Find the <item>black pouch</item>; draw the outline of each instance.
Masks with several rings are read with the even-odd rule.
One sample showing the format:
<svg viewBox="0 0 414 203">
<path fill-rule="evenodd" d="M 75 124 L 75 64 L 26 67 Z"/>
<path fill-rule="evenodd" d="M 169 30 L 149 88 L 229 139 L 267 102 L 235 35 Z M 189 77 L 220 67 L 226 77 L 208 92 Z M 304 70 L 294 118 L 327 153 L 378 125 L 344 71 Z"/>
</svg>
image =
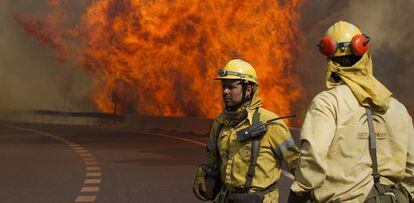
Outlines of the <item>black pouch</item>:
<svg viewBox="0 0 414 203">
<path fill-rule="evenodd" d="M 365 203 L 409 203 L 410 201 L 410 196 L 408 192 L 402 185 L 398 184 L 394 186 L 388 186 L 375 183 L 367 198 L 364 202 Z"/>
<path fill-rule="evenodd" d="M 262 203 L 264 200 L 264 196 L 263 194 L 255 193 L 229 193 L 227 200 L 228 203 Z"/>
<path fill-rule="evenodd" d="M 238 140 L 239 141 L 241 142 L 248 139 L 254 138 L 258 138 L 262 136 L 266 133 L 268 129 L 267 128 L 266 123 L 260 122 L 256 122 L 258 123 L 255 123 L 251 126 L 247 128 L 241 130 L 237 132 L 236 133 Z"/>
<path fill-rule="evenodd" d="M 202 195 L 210 200 L 214 200 L 217 195 L 219 192 L 222 186 L 221 180 L 219 175 L 212 170 L 212 169 L 207 166 L 203 166 L 202 168 L 206 175 L 205 174 L 206 188 L 206 192 L 202 192 Z"/>
</svg>

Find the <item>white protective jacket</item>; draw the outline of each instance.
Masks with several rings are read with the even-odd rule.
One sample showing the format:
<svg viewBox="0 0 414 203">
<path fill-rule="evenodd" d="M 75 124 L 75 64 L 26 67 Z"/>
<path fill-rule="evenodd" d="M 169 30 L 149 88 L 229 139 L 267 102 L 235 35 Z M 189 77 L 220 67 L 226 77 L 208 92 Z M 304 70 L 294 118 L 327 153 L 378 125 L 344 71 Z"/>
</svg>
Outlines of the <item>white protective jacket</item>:
<svg viewBox="0 0 414 203">
<path fill-rule="evenodd" d="M 290 189 L 297 193 L 311 191 L 316 202 L 329 202 L 338 198 L 344 202 L 363 202 L 374 184 L 371 165 L 372 163 L 369 151 L 369 132 L 367 122 L 366 109 L 360 105 L 348 86 L 340 85 L 334 88 L 320 93 L 314 98 L 308 111 L 301 132 L 301 155 L 298 168 L 295 175 L 295 181 Z M 414 133 L 412 119 L 403 105 L 392 97 L 388 109 L 384 114 L 373 113 L 374 126 L 377 139 L 377 148 L 378 166 L 382 184 L 391 185 L 401 182 L 414 198 Z"/>
</svg>

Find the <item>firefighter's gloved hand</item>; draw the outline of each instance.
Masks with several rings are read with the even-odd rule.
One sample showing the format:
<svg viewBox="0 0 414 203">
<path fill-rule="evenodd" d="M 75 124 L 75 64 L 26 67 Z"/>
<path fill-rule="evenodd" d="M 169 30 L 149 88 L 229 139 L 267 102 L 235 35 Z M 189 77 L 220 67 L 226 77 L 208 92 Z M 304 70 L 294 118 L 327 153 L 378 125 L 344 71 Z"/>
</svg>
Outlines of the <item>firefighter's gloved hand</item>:
<svg viewBox="0 0 414 203">
<path fill-rule="evenodd" d="M 287 203 L 306 203 L 310 202 L 310 192 L 308 193 L 301 194 L 299 195 L 294 192 L 291 190 L 290 190 L 288 199 Z"/>
<path fill-rule="evenodd" d="M 207 191 L 206 187 L 205 174 L 201 167 L 197 170 L 197 171 L 195 179 L 193 186 L 193 192 L 195 196 L 199 199 L 203 201 L 207 201 L 208 199 L 201 194 L 204 193 Z"/>
</svg>

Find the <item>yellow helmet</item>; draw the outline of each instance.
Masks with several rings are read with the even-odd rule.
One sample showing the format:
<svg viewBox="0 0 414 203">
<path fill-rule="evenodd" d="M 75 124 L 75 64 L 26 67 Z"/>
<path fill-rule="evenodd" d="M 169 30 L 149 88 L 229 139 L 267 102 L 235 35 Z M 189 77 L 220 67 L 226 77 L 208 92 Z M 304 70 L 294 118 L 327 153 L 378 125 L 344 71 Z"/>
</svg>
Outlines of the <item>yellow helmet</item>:
<svg viewBox="0 0 414 203">
<path fill-rule="evenodd" d="M 231 79 L 245 80 L 251 82 L 256 83 L 254 84 L 258 85 L 258 83 L 256 71 L 252 65 L 245 61 L 240 59 L 233 59 L 226 64 L 224 68 L 218 71 L 219 77 L 216 78 L 216 80 Z"/>
<path fill-rule="evenodd" d="M 340 21 L 329 27 L 324 36 L 318 45 L 322 54 L 335 57 L 340 56 L 353 55 L 351 54 L 358 55 L 362 55 L 367 51 L 368 47 L 367 45 L 370 39 L 370 38 L 362 33 L 359 28 L 352 24 L 344 21 Z"/>
</svg>

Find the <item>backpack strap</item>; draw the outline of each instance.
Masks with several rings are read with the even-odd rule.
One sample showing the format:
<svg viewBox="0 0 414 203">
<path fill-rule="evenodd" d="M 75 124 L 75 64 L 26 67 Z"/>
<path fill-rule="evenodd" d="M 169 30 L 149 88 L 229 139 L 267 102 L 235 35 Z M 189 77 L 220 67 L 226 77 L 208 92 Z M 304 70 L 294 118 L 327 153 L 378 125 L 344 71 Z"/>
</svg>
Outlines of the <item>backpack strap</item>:
<svg viewBox="0 0 414 203">
<path fill-rule="evenodd" d="M 379 183 L 380 179 L 380 175 L 378 171 L 377 155 L 376 150 L 377 152 L 375 131 L 373 123 L 372 113 L 370 109 L 366 107 L 366 111 L 368 123 L 369 133 L 369 146 L 370 154 L 372 162 L 373 175 L 374 181 L 375 183 Z"/>
<path fill-rule="evenodd" d="M 260 144 L 260 139 L 252 139 L 252 146 L 251 153 L 250 162 L 246 178 L 245 189 L 247 193 L 250 190 L 254 175 L 255 175 L 255 170 L 257 163 L 257 159 L 259 154 Z M 253 115 L 253 125 L 259 122 L 260 120 L 260 115 L 258 111 L 259 108 L 256 108 Z"/>
</svg>

